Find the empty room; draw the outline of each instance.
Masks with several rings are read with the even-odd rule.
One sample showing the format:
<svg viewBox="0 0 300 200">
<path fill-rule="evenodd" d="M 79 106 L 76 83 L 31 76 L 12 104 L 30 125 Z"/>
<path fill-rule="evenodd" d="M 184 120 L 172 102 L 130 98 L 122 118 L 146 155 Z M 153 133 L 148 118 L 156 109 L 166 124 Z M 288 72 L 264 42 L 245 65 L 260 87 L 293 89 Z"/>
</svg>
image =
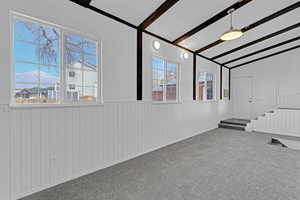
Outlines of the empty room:
<svg viewBox="0 0 300 200">
<path fill-rule="evenodd" d="M 65 0 L 10 0 L 1 2 L 0 11 L 0 161 L 0 200 L 300 200 L 300 1 L 294 0 Z"/>
</svg>

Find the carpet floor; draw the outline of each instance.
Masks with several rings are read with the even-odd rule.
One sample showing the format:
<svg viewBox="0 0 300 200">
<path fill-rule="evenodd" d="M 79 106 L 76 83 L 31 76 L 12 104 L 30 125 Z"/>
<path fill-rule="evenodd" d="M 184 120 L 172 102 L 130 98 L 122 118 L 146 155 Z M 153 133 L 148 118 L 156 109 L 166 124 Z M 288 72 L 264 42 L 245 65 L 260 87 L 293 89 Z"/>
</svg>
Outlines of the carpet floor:
<svg viewBox="0 0 300 200">
<path fill-rule="evenodd" d="M 252 133 L 223 129 L 216 129 L 147 154 L 134 159 L 80 178 L 60 185 L 22 199 L 23 200 L 300 200 L 300 151 L 280 147 L 267 144 L 270 140 L 272 135 L 259 133 Z"/>
</svg>

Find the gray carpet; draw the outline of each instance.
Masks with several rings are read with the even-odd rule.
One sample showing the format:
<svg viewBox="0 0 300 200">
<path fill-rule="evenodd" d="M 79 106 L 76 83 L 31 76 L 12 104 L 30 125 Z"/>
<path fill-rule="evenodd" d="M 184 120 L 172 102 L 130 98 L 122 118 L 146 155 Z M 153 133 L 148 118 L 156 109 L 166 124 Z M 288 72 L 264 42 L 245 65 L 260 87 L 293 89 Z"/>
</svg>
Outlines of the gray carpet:
<svg viewBox="0 0 300 200">
<path fill-rule="evenodd" d="M 293 150 L 267 144 L 270 140 L 271 135 L 265 134 L 251 133 L 222 129 L 217 129 L 195 137 L 112 167 L 58 186 L 23 199 L 24 200 L 300 200 L 300 151 Z"/>
</svg>

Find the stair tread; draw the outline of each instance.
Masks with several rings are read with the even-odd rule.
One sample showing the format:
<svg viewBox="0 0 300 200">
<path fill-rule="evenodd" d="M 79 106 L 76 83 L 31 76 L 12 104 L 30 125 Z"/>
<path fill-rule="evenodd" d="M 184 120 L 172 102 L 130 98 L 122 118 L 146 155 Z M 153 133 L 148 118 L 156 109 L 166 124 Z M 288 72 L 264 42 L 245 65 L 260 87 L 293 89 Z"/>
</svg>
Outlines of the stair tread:
<svg viewBox="0 0 300 200">
<path fill-rule="evenodd" d="M 221 123 L 217 126 L 220 128 L 230 129 L 237 130 L 245 131 L 246 129 L 246 127 L 241 125 L 227 124 Z"/>
<path fill-rule="evenodd" d="M 232 124 L 219 123 L 219 125 L 231 127 L 239 127 L 244 128 L 246 127 L 242 125 Z"/>
<path fill-rule="evenodd" d="M 247 123 L 236 122 L 228 121 L 221 121 L 221 123 L 230 125 L 234 125 L 247 126 Z"/>
</svg>

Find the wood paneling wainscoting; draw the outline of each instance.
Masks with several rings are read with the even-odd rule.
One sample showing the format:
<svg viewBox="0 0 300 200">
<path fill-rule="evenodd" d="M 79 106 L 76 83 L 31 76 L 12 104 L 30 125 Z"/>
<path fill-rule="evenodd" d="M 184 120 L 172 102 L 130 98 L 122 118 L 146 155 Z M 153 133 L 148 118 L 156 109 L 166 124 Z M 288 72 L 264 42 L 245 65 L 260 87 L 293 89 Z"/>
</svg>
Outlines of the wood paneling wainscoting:
<svg viewBox="0 0 300 200">
<path fill-rule="evenodd" d="M 217 101 L 209 103 L 201 103 L 192 101 L 175 104 L 156 104 L 149 102 L 123 101 L 111 101 L 102 106 L 34 108 L 11 108 L 7 105 L 2 105 L 0 111 L 2 142 L 9 151 L 7 171 L 10 167 L 9 178 L 11 199 L 16 199 L 61 183 L 98 170 L 132 158 L 170 144 L 215 128 L 220 120 L 228 117 L 229 101 Z M 6 136 L 8 141 L 3 140 Z"/>
</svg>

